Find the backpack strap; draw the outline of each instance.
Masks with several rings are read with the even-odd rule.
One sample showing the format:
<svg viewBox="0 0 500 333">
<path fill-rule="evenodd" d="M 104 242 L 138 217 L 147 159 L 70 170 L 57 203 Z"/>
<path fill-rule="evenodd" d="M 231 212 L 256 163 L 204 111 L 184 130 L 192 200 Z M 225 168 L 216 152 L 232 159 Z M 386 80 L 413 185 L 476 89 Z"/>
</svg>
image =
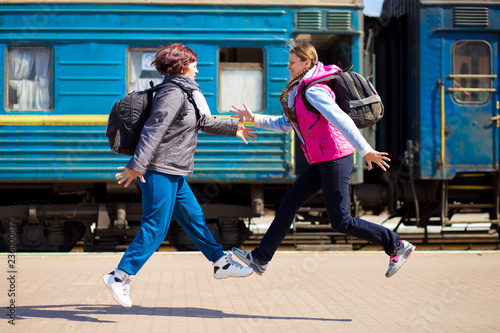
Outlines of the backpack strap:
<svg viewBox="0 0 500 333">
<path fill-rule="evenodd" d="M 192 104 L 195 109 L 195 112 L 197 121 L 199 121 L 200 117 L 200 112 L 196 104 L 192 95 L 192 90 L 189 90 L 184 88 L 180 85 L 174 82 L 164 82 L 154 86 L 153 81 L 148 82 L 151 86 L 152 87 L 146 90 L 150 92 L 155 92 L 159 90 L 165 86 L 169 84 L 173 84 L 180 88 L 181 90 L 185 92 L 187 96 L 187 100 Z"/>
<path fill-rule="evenodd" d="M 200 112 L 195 102 L 192 94 L 192 90 L 184 90 L 181 86 L 181 90 L 182 89 L 186 92 L 188 101 L 193 105 L 195 109 L 196 119 L 199 120 L 200 118 Z"/>
<path fill-rule="evenodd" d="M 305 105 L 306 109 L 317 114 L 319 116 L 318 117 L 315 121 L 309 128 L 304 135 L 304 138 L 319 120 L 321 116 L 321 114 L 308 100 L 306 96 L 306 92 L 309 88 L 315 84 L 328 81 L 332 79 L 336 74 L 333 74 L 319 79 L 313 80 L 303 87 L 301 95 L 302 95 L 302 101 Z"/>
<path fill-rule="evenodd" d="M 302 100 L 307 109 L 319 115 L 321 114 L 307 99 L 306 95 L 306 91 L 312 86 L 315 84 L 323 82 L 329 81 L 334 78 L 335 75 L 338 75 L 336 74 L 332 74 L 319 79 L 313 80 L 306 85 L 305 86 L 302 90 Z"/>
<path fill-rule="evenodd" d="M 349 107 L 354 108 L 379 102 L 381 103 L 382 102 L 380 96 L 378 95 L 374 95 L 363 99 L 353 101 L 349 101 Z"/>
</svg>

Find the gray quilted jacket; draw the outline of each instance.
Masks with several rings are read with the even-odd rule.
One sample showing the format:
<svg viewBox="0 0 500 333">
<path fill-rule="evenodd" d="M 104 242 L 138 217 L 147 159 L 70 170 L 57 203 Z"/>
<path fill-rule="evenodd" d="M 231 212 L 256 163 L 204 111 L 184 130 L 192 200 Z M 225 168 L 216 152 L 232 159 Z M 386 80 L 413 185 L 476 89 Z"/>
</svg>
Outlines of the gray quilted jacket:
<svg viewBox="0 0 500 333">
<path fill-rule="evenodd" d="M 127 167 L 142 174 L 150 170 L 172 175 L 177 175 L 190 177 L 193 173 L 194 157 L 197 141 L 198 129 L 209 134 L 236 137 L 238 120 L 234 119 L 218 119 L 203 111 L 198 120 L 192 103 L 188 101 L 187 94 L 175 84 L 167 85 L 155 93 L 150 116 L 141 133 L 141 137 L 134 155 L 128 163 Z M 166 76 L 164 82 L 175 82 L 187 90 L 201 90 L 194 80 L 183 75 Z"/>
</svg>

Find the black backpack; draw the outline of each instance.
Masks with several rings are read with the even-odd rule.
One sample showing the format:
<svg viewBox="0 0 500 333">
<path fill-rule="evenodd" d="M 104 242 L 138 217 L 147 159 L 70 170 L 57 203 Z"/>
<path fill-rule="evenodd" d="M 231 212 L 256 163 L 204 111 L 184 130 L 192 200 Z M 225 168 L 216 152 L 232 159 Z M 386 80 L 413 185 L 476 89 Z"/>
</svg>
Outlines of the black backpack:
<svg viewBox="0 0 500 333">
<path fill-rule="evenodd" d="M 372 126 L 380 120 L 384 114 L 384 107 L 380 97 L 369 80 L 361 75 L 349 69 L 310 82 L 302 89 L 302 99 L 305 105 L 308 110 L 318 114 L 318 118 L 314 124 L 320 119 L 320 113 L 315 107 L 310 104 L 305 95 L 308 88 L 317 83 L 322 82 L 326 82 L 336 95 L 336 102 L 342 110 L 351 117 L 358 128 L 367 128 Z"/>
<path fill-rule="evenodd" d="M 173 82 L 162 83 L 155 86 L 151 80 L 151 88 L 142 91 L 130 93 L 122 99 L 115 103 L 110 113 L 107 124 L 105 137 L 108 137 L 110 148 L 114 153 L 133 156 L 136 148 L 140 139 L 141 132 L 145 123 L 150 116 L 153 97 L 155 92 L 162 88 L 166 85 L 170 83 L 177 85 L 187 94 L 189 102 L 195 107 L 197 119 L 199 119 L 199 111 L 192 97 L 192 91 L 184 89 Z"/>
</svg>

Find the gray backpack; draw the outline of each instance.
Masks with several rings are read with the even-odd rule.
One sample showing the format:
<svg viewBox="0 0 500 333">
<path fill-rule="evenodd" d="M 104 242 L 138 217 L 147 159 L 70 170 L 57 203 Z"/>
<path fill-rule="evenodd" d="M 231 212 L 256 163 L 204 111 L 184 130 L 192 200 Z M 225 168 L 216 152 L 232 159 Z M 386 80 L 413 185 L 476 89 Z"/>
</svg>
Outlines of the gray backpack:
<svg viewBox="0 0 500 333">
<path fill-rule="evenodd" d="M 367 128 L 372 126 L 378 122 L 384 115 L 384 107 L 380 97 L 369 80 L 361 75 L 348 69 L 339 73 L 333 74 L 310 82 L 302 89 L 302 99 L 305 105 L 308 110 L 318 114 L 318 118 L 315 123 L 320 119 L 320 112 L 306 99 L 306 90 L 313 85 L 320 82 L 326 82 L 336 96 L 336 102 L 342 110 L 351 117 L 358 128 Z"/>
</svg>

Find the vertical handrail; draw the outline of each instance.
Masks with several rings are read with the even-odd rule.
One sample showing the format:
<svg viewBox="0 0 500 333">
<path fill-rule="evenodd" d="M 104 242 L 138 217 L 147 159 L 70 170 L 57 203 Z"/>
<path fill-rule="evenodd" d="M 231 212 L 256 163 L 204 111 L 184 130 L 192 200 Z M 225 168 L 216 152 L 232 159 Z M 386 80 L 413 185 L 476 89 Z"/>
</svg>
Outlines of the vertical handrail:
<svg viewBox="0 0 500 333">
<path fill-rule="evenodd" d="M 440 102 L 441 124 L 441 128 L 440 132 L 441 136 L 441 151 L 440 158 L 441 166 L 442 178 L 445 178 L 445 124 L 445 110 L 444 99 L 445 93 L 444 82 L 441 80 L 439 80 L 440 90 Z M 443 179 L 441 198 L 442 199 L 441 206 L 441 212 L 440 216 L 441 222 L 442 227 L 445 227 L 447 221 L 448 199 L 448 183 L 446 179 Z"/>
<path fill-rule="evenodd" d="M 441 224 L 443 228 L 446 226 L 447 219 L 448 203 L 448 182 L 445 178 L 442 183 L 442 187 L 441 200 L 442 198 L 441 205 L 441 210 L 440 214 Z"/>
<path fill-rule="evenodd" d="M 445 159 L 445 112 L 444 99 L 445 93 L 444 84 L 441 80 L 440 87 L 440 99 L 441 125 L 441 132 L 440 130 L 441 138 L 441 153 L 440 157 L 442 173 L 443 179 L 445 175 L 444 169 Z"/>
</svg>

